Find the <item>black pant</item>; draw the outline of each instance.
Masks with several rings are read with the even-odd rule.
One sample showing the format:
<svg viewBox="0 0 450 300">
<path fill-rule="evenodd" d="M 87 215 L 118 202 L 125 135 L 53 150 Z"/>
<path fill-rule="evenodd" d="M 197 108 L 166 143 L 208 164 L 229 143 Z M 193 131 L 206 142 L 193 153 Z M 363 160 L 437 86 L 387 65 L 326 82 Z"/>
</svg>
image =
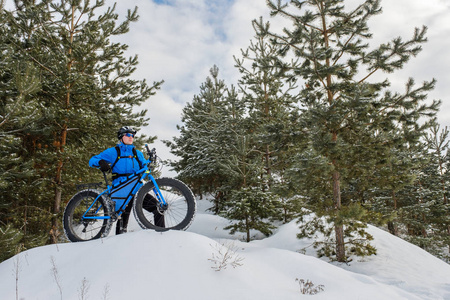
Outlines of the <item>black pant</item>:
<svg viewBox="0 0 450 300">
<path fill-rule="evenodd" d="M 160 214 L 157 209 L 157 205 L 158 201 L 154 197 L 147 193 L 143 201 L 143 208 L 148 211 L 154 213 L 154 222 L 156 226 L 161 227 L 165 227 L 164 215 Z M 126 231 L 134 199 L 132 199 L 125 209 L 124 213 L 121 215 L 121 219 L 117 220 L 116 230 L 116 234 L 120 234 Z"/>
</svg>

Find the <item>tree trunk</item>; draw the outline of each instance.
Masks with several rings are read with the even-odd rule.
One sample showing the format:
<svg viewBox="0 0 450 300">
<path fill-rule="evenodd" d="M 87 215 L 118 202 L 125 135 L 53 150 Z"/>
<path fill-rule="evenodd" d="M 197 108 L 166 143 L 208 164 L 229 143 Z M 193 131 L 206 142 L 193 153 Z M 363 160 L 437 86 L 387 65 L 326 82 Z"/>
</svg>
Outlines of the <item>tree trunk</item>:
<svg viewBox="0 0 450 300">
<path fill-rule="evenodd" d="M 215 195 L 214 200 L 214 214 L 217 215 L 219 214 L 221 207 L 220 203 L 221 203 L 223 197 L 223 193 L 224 192 L 220 191 Z"/>
<path fill-rule="evenodd" d="M 336 247 L 336 258 L 338 262 L 346 262 L 345 246 L 344 241 L 344 230 L 343 225 L 335 225 L 335 229 Z"/>
<path fill-rule="evenodd" d="M 269 122 L 270 120 L 270 107 L 268 103 L 269 99 L 269 95 L 267 89 L 268 89 L 267 84 L 264 84 L 264 110 L 265 122 Z M 265 156 L 265 163 L 266 173 L 270 179 L 271 175 L 270 155 L 270 153 L 269 146 L 270 145 L 266 144 L 264 158 Z"/>
<path fill-rule="evenodd" d="M 55 146 L 56 146 L 59 158 L 58 157 L 55 179 L 55 193 L 53 211 L 54 216 L 52 222 L 52 228 L 50 234 L 52 243 L 57 243 L 57 240 L 60 234 L 59 229 L 59 215 L 61 206 L 62 198 L 62 174 L 64 162 L 63 154 L 67 139 L 68 127 L 69 119 L 66 117 L 62 126 L 61 131 L 59 138 L 55 138 Z M 66 111 L 70 111 L 71 94 L 71 90 L 73 86 L 74 82 L 68 82 L 66 85 L 66 89 L 67 91 L 65 97 L 64 107 Z M 73 44 L 74 34 L 75 23 L 74 25 L 76 6 L 72 6 L 72 14 L 71 23 L 69 29 L 69 36 L 70 44 Z M 70 58 L 67 64 L 67 70 L 69 74 L 73 65 L 72 52 L 72 47 L 69 47 L 67 54 L 68 58 Z"/>
<path fill-rule="evenodd" d="M 249 243 L 251 239 L 250 234 L 249 218 L 250 217 L 246 216 L 246 239 L 247 243 Z"/>
<path fill-rule="evenodd" d="M 54 244 L 58 243 L 58 239 L 60 235 L 59 226 L 59 215 L 61 203 L 61 188 L 58 184 L 55 187 L 55 194 L 53 211 L 52 226 L 52 227 L 50 231 L 50 240 L 52 244 Z"/>
<path fill-rule="evenodd" d="M 344 229 L 342 224 L 335 224 L 336 249 L 336 255 L 337 261 L 342 262 L 346 261 L 345 247 L 344 236 Z M 335 210 L 338 211 L 341 209 L 341 205 L 340 182 L 340 173 L 336 169 L 333 173 L 333 199 L 335 206 Z"/>
<path fill-rule="evenodd" d="M 446 184 L 444 178 L 444 172 L 445 174 L 444 167 L 444 163 L 442 159 L 441 150 L 439 145 L 436 150 L 437 150 L 436 154 L 438 158 L 439 168 L 440 173 L 439 173 L 441 180 L 442 189 L 443 195 L 443 200 L 444 204 L 447 204 L 448 200 L 446 194 Z M 440 144 L 436 139 L 436 145 L 438 145 Z M 436 138 L 437 140 L 437 136 L 436 134 Z"/>
<path fill-rule="evenodd" d="M 344 228 L 342 224 L 335 224 L 336 250 L 336 255 L 337 261 L 342 262 L 346 261 L 345 247 L 344 236 Z M 333 199 L 335 207 L 334 208 L 337 213 L 341 208 L 340 178 L 340 174 L 336 167 L 336 161 L 333 160 L 332 164 L 336 168 L 333 172 Z M 332 81 L 331 74 L 327 74 L 326 79 L 326 83 L 325 87 L 327 91 L 327 97 L 329 105 L 333 105 L 334 100 L 334 96 L 332 91 L 330 87 L 332 86 Z M 329 32 L 326 25 L 325 14 L 322 14 L 322 32 L 326 49 L 329 49 Z M 338 136 L 337 132 L 332 132 L 332 141 L 336 144 Z M 318 2 L 319 11 L 324 12 L 323 2 Z M 332 65 L 329 57 L 327 55 L 325 62 L 328 67 Z"/>
<path fill-rule="evenodd" d="M 265 159 L 265 163 L 266 173 L 270 179 L 271 175 L 271 169 L 270 158 L 270 154 L 269 145 L 266 145 L 265 150 L 265 155 L 264 153 Z"/>
<path fill-rule="evenodd" d="M 394 235 L 397 236 L 398 234 L 398 228 L 396 224 L 392 221 L 389 221 L 387 224 L 389 232 Z"/>
<path fill-rule="evenodd" d="M 398 227 L 395 223 L 394 221 L 390 221 L 387 223 L 388 227 L 388 231 L 392 234 L 396 236 L 398 235 Z M 394 190 L 391 192 L 391 196 L 393 201 L 393 205 L 394 211 L 397 211 L 397 200 L 395 191 Z"/>
<path fill-rule="evenodd" d="M 58 239 L 60 235 L 59 226 L 59 218 L 60 220 L 59 214 L 61 210 L 62 194 L 62 182 L 63 160 L 62 154 L 64 151 L 64 146 L 66 145 L 67 131 L 67 125 L 64 125 L 60 138 L 60 141 L 55 143 L 58 145 L 57 151 L 59 152 L 60 156 L 58 160 L 55 178 L 55 193 L 53 207 L 53 211 L 52 228 L 50 234 L 50 238 L 52 243 L 57 243 Z"/>
</svg>

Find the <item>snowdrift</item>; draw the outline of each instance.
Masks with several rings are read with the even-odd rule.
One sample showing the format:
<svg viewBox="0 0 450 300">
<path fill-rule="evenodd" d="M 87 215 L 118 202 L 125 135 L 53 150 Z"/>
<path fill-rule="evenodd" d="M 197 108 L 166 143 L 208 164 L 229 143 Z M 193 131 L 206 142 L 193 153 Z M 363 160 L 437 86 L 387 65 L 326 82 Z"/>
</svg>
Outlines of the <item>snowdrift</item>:
<svg viewBox="0 0 450 300">
<path fill-rule="evenodd" d="M 183 299 L 208 300 L 235 299 L 264 300 L 281 299 L 285 300 L 312 299 L 433 299 L 450 299 L 450 266 L 417 247 L 374 227 L 368 228 L 375 238 L 378 255 L 353 262 L 349 265 L 331 264 L 315 257 L 298 253 L 308 242 L 296 239 L 297 224 L 294 222 L 281 226 L 272 237 L 244 244 L 222 229 L 229 223 L 224 219 L 200 211 L 188 232 L 172 232 L 160 233 L 148 230 L 139 230 L 137 224 L 130 224 L 131 233 L 88 242 L 53 245 L 31 249 L 0 264 L 0 283 L 1 299 L 58 299 L 157 299 L 162 300 Z M 313 282 L 315 288 L 322 284 L 323 290 L 314 295 L 302 294 L 297 279 Z"/>
</svg>

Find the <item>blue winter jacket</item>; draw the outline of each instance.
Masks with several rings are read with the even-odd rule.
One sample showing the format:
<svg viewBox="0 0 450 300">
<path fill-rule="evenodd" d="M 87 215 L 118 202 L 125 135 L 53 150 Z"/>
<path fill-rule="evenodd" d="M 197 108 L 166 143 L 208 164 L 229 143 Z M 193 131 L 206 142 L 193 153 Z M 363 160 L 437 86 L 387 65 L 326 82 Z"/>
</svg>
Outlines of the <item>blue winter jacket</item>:
<svg viewBox="0 0 450 300">
<path fill-rule="evenodd" d="M 140 169 L 139 163 L 134 156 L 133 151 L 134 145 L 127 145 L 121 142 L 118 145 L 120 149 L 121 157 L 113 167 L 112 173 L 123 174 L 130 174 L 134 173 Z M 99 160 L 104 160 L 111 164 L 115 162 L 117 158 L 117 152 L 114 146 L 105 150 L 99 154 L 92 157 L 89 161 L 89 167 L 99 167 Z M 140 162 L 143 163 L 146 161 L 142 152 L 136 149 L 136 153 Z M 113 180 L 113 184 L 117 183 L 121 179 L 117 178 Z M 122 156 L 127 156 L 125 158 Z"/>
</svg>

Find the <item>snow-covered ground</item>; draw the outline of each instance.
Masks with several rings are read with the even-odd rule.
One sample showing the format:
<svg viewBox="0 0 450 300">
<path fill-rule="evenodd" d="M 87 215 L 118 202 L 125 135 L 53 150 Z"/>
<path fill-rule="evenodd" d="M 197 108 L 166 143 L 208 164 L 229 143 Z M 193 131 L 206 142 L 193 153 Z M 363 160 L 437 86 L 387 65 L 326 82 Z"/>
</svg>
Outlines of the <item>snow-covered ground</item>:
<svg viewBox="0 0 450 300">
<path fill-rule="evenodd" d="M 307 246 L 307 241 L 296 239 L 298 225 L 294 222 L 281 226 L 271 237 L 247 243 L 238 241 L 236 236 L 231 236 L 222 228 L 228 224 L 226 219 L 204 212 L 209 202 L 200 200 L 196 219 L 187 232 L 172 232 L 158 233 L 148 230 L 140 230 L 135 222 L 130 222 L 129 233 L 88 242 L 52 245 L 31 249 L 0 264 L 0 299 L 50 300 L 57 299 L 105 299 L 212 300 L 254 300 L 343 299 L 347 300 L 422 299 L 450 299 L 450 266 L 417 247 L 374 227 L 368 229 L 375 239 L 373 243 L 378 248 L 378 255 L 354 261 L 349 264 L 332 264 L 307 254 L 301 254 L 297 251 Z M 314 295 L 302 294 L 300 280 L 312 282 L 314 286 L 305 293 L 321 286 L 323 290 Z"/>
</svg>

